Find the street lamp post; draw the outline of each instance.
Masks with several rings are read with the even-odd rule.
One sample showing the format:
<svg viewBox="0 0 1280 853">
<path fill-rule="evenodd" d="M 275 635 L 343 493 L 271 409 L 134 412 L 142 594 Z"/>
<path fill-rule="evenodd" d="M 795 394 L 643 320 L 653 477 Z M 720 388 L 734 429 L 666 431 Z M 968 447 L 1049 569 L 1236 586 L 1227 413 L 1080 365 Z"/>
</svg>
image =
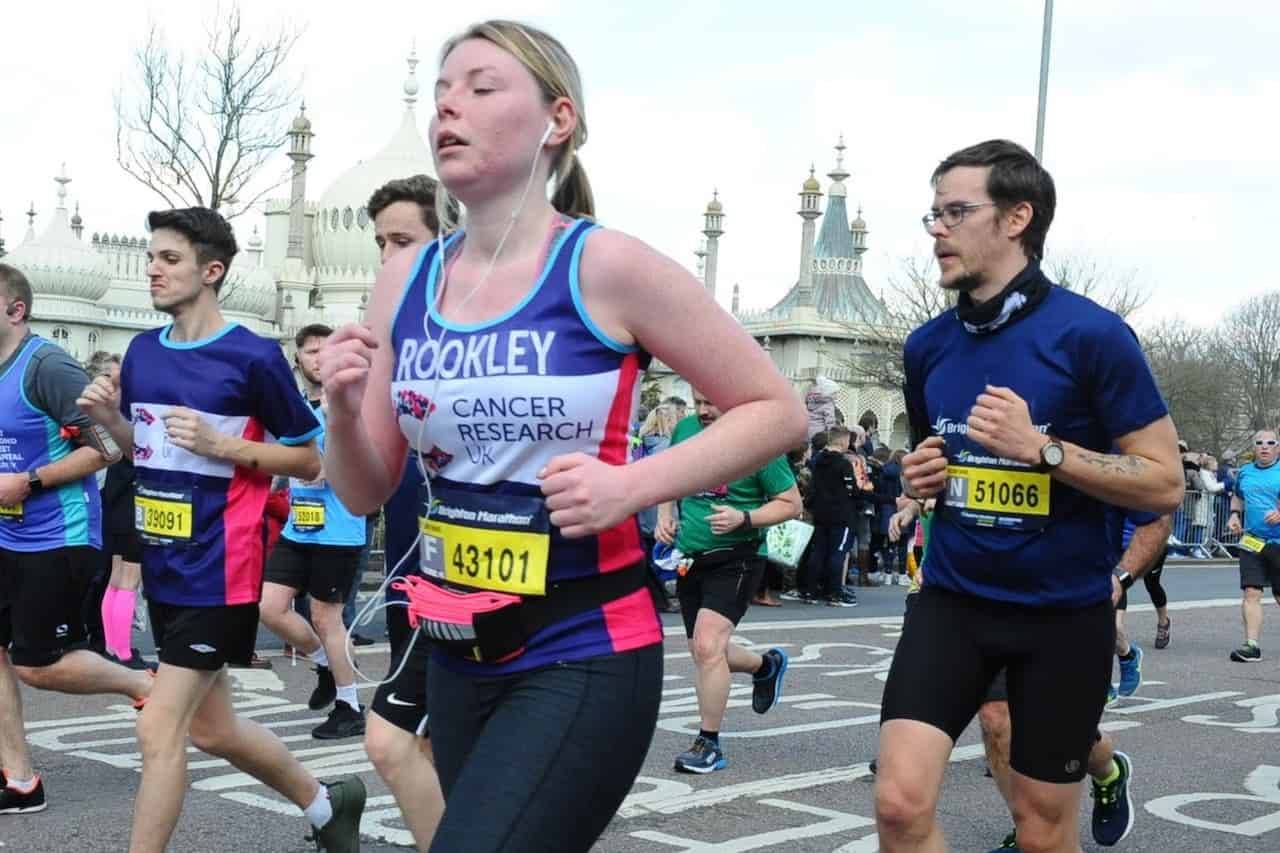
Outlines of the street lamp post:
<svg viewBox="0 0 1280 853">
<path fill-rule="evenodd" d="M 1043 141 L 1049 65 L 1052 23 L 1053 0 L 1045 0 L 1039 86 L 1039 91 L 1035 146 L 1035 155 L 1038 160 L 1043 161 Z"/>
</svg>

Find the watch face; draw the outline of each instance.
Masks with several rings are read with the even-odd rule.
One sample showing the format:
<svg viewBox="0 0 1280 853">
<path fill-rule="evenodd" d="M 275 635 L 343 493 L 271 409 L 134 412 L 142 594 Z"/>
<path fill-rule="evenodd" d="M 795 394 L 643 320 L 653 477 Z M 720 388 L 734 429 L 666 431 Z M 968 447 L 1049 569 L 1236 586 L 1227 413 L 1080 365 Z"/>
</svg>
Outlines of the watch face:
<svg viewBox="0 0 1280 853">
<path fill-rule="evenodd" d="M 1042 451 L 1042 457 L 1044 462 L 1048 465 L 1054 467 L 1060 466 L 1064 460 L 1064 450 L 1060 444 L 1055 442 L 1045 445 Z"/>
</svg>

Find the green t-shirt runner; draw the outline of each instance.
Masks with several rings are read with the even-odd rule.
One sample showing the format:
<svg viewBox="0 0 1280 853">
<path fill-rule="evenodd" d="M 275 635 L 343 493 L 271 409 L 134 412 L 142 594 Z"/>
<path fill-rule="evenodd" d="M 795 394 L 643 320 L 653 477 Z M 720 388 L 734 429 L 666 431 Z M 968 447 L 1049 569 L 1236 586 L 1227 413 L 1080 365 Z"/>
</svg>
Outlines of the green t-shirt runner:
<svg viewBox="0 0 1280 853">
<path fill-rule="evenodd" d="M 753 511 L 796 485 L 796 481 L 785 456 L 779 456 L 757 472 L 723 486 L 680 500 L 680 525 L 675 546 L 684 554 L 694 554 L 747 542 L 760 541 L 763 549 L 763 531 L 743 526 L 721 535 L 713 534 L 707 519 L 716 512 L 713 506 L 727 506 L 740 511 Z M 698 434 L 704 429 L 697 416 L 691 415 L 678 422 L 669 442 L 673 446 Z"/>
</svg>

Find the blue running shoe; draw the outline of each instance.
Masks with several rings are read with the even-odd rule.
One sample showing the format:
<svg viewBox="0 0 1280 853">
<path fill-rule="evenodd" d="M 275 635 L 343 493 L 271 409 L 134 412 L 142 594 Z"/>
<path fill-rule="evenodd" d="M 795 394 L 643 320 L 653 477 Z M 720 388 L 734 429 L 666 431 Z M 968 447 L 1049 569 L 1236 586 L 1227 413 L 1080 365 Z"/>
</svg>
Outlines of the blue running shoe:
<svg viewBox="0 0 1280 853">
<path fill-rule="evenodd" d="M 1142 684 L 1142 666 L 1143 654 L 1141 648 L 1136 645 L 1131 645 L 1131 652 L 1132 656 L 1130 660 L 1119 659 L 1120 677 L 1118 692 L 1120 696 L 1126 697 L 1134 695 Z"/>
<path fill-rule="evenodd" d="M 1116 703 L 1119 697 L 1116 685 L 1112 684 L 1108 689 L 1107 698 L 1105 703 L 1108 707 Z"/>
<path fill-rule="evenodd" d="M 754 680 L 752 703 L 753 710 L 759 714 L 767 713 L 782 696 L 784 676 L 788 667 L 789 659 L 786 653 L 778 648 L 773 648 L 762 655 L 769 667 L 765 675 L 755 675 Z"/>
<path fill-rule="evenodd" d="M 1117 750 L 1114 754 L 1114 761 L 1119 771 L 1118 778 L 1105 785 L 1091 779 L 1094 804 L 1092 815 L 1092 831 L 1095 841 L 1102 846 L 1113 846 L 1126 837 L 1132 829 L 1134 816 L 1130 787 L 1132 772 L 1132 763 L 1128 755 Z"/>
<path fill-rule="evenodd" d="M 695 739 L 690 749 L 676 757 L 674 764 L 674 769 L 681 772 L 705 774 L 727 767 L 727 758 L 721 749 L 718 743 L 699 735 Z"/>
</svg>

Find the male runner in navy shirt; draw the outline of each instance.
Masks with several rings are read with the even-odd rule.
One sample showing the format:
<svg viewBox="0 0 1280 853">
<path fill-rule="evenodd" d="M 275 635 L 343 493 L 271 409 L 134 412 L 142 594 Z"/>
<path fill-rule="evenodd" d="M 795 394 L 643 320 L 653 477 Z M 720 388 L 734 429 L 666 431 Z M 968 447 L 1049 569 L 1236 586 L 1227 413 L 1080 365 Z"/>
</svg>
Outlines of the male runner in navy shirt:
<svg viewBox="0 0 1280 853">
<path fill-rule="evenodd" d="M 1107 532 L 1107 504 L 1164 513 L 1172 511 L 1182 498 L 1182 477 L 1172 422 L 1133 333 L 1117 315 L 1048 281 L 1038 266 L 1056 201 L 1052 178 L 1023 147 L 998 139 L 950 155 L 933 173 L 934 203 L 924 222 L 935 243 L 943 288 L 959 291 L 958 305 L 913 332 L 904 347 L 906 403 L 918 446 L 904 460 L 903 481 L 909 496 L 938 499 L 919 602 L 896 652 L 884 693 L 876 802 L 880 845 L 885 852 L 946 849 L 934 816 L 944 770 L 955 741 L 973 718 L 995 674 L 1006 669 L 1013 732 L 1011 793 L 1019 843 L 1025 851 L 1077 851 L 1080 787 L 1109 686 L 1115 629 L 1111 603 L 1113 558 Z"/>
</svg>

